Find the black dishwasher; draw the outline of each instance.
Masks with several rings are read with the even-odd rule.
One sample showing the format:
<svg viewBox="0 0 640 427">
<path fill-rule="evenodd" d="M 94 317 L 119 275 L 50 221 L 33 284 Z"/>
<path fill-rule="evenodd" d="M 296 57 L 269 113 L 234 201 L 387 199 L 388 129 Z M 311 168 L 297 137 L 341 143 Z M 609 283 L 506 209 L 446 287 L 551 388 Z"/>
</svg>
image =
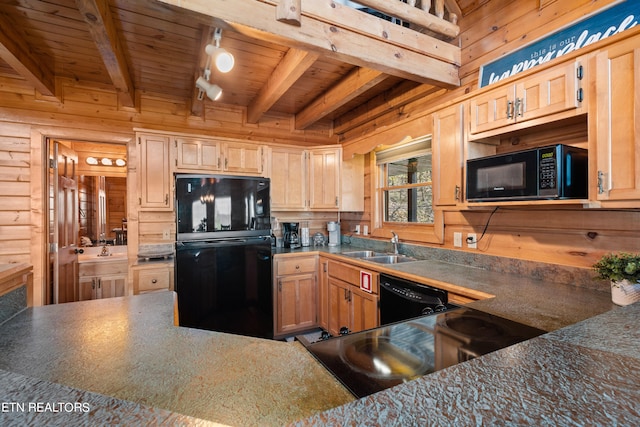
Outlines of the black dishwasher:
<svg viewBox="0 0 640 427">
<path fill-rule="evenodd" d="M 447 291 L 429 286 L 382 274 L 380 276 L 380 323 L 384 325 L 430 314 L 446 311 L 451 309 L 459 307 L 448 303 L 448 295 Z"/>
</svg>

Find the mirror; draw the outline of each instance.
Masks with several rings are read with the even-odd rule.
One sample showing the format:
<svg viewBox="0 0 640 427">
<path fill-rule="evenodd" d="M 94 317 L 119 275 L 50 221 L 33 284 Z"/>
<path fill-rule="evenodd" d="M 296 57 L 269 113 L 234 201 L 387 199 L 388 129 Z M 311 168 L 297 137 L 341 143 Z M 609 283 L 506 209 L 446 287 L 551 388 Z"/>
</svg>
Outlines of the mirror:
<svg viewBox="0 0 640 427">
<path fill-rule="evenodd" d="M 127 205 L 126 182 L 127 177 L 126 156 L 126 146 L 118 144 L 73 141 L 67 143 L 78 156 L 77 169 L 78 219 L 77 227 L 80 246 L 107 244 L 114 245 L 126 245 L 127 241 L 126 233 L 127 229 Z"/>
<path fill-rule="evenodd" d="M 116 245 L 126 245 L 127 239 L 126 234 L 127 230 L 126 189 L 126 177 L 116 177 L 81 175 L 78 179 L 79 213 L 79 233 L 81 246 L 89 246 L 89 239 L 92 246 L 106 243 Z"/>
</svg>

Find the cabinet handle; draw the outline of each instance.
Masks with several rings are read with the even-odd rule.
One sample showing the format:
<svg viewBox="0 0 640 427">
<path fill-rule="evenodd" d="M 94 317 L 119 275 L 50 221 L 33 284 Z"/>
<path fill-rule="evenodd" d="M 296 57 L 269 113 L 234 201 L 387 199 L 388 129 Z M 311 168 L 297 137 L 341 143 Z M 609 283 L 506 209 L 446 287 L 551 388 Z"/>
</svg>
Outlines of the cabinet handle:
<svg viewBox="0 0 640 427">
<path fill-rule="evenodd" d="M 456 185 L 455 188 L 455 192 L 454 196 L 456 201 L 461 201 L 461 187 L 458 185 Z"/>
<path fill-rule="evenodd" d="M 523 115 L 524 98 L 516 98 L 515 105 L 515 115 L 518 117 L 522 117 Z"/>
<path fill-rule="evenodd" d="M 165 194 L 165 205 L 168 205 L 169 201 L 169 195 L 167 194 Z"/>
<path fill-rule="evenodd" d="M 282 290 L 282 283 L 280 279 L 278 282 L 278 291 L 281 292 Z"/>
<path fill-rule="evenodd" d="M 228 158 L 225 158 L 225 170 L 228 169 Z"/>
<path fill-rule="evenodd" d="M 599 170 L 597 173 L 597 180 L 598 194 L 603 194 L 604 192 L 604 174 L 603 172 Z"/>
<path fill-rule="evenodd" d="M 220 169 L 221 165 L 221 160 L 219 156 L 217 163 L 217 168 Z"/>
<path fill-rule="evenodd" d="M 344 299 L 348 301 L 348 289 L 345 288 L 344 291 Z"/>
<path fill-rule="evenodd" d="M 506 113 L 506 118 L 508 119 L 512 119 L 513 117 L 513 102 L 509 100 L 507 100 Z"/>
<path fill-rule="evenodd" d="M 92 289 L 95 289 L 96 285 L 96 279 L 94 279 L 96 278 L 92 279 Z"/>
</svg>

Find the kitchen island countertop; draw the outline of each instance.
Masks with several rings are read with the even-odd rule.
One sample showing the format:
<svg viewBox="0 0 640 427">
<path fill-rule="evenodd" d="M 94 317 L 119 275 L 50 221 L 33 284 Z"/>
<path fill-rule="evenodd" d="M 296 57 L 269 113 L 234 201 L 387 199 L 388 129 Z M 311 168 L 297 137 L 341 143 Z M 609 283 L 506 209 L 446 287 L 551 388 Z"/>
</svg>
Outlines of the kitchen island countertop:
<svg viewBox="0 0 640 427">
<path fill-rule="evenodd" d="M 493 281 L 512 277 L 459 268 L 459 279 L 497 297 L 473 303 L 481 309 L 521 320 L 528 316 L 534 324 L 551 315 L 551 333 L 358 400 L 354 398 L 297 343 L 277 342 L 172 326 L 174 294 L 169 292 L 28 309 L 3 324 L 0 333 L 0 393 L 2 402 L 89 402 L 92 410 L 86 414 L 17 412 L 0 414 L 0 420 L 75 425 L 95 425 L 160 420 L 169 424 L 209 424 L 204 420 L 233 425 L 348 425 L 450 425 L 453 419 L 459 425 L 503 424 L 536 425 L 603 424 L 638 425 L 640 418 L 636 403 L 640 397 L 640 372 L 636 369 L 640 352 L 640 335 L 635 324 L 640 312 L 640 304 L 617 309 L 602 292 L 585 292 L 592 305 L 585 309 L 582 294 L 569 286 L 560 287 L 522 278 L 517 291 Z M 411 271 L 429 266 L 433 280 L 441 280 L 434 260 L 401 266 Z M 556 291 L 552 295 L 538 296 L 530 306 L 518 301 L 509 316 L 509 303 L 549 289 Z M 563 327 L 587 317 L 586 321 Z"/>
</svg>

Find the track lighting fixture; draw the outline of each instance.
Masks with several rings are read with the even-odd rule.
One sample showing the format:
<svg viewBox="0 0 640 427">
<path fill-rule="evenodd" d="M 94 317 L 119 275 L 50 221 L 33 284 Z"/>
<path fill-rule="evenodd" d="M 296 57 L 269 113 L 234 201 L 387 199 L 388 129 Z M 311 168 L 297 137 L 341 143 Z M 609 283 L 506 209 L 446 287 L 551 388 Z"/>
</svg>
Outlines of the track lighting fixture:
<svg viewBox="0 0 640 427">
<path fill-rule="evenodd" d="M 220 72 L 225 73 L 229 72 L 234 66 L 235 61 L 233 55 L 224 49 L 220 47 L 220 43 L 222 31 L 220 28 L 216 28 L 214 32 L 214 44 L 208 44 L 205 49 L 205 52 L 210 56 L 212 61 Z"/>
<path fill-rule="evenodd" d="M 196 86 L 200 91 L 198 95 L 198 99 L 202 101 L 204 93 L 206 93 L 208 98 L 214 101 L 216 101 L 221 97 L 222 93 L 222 89 L 218 85 L 210 83 L 203 77 L 199 77 L 196 82 Z"/>
</svg>

